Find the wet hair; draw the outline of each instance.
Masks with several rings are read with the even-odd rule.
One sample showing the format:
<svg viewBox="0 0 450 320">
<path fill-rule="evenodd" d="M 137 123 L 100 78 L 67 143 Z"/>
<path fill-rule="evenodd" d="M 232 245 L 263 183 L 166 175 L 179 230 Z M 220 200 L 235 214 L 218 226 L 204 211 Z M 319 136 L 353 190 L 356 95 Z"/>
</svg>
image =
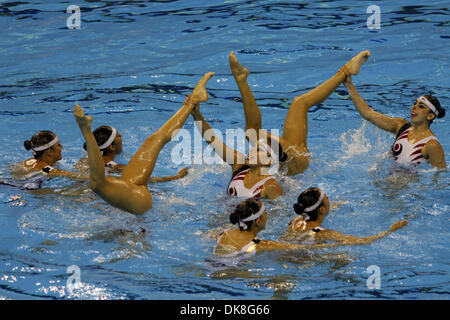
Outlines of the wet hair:
<svg viewBox="0 0 450 320">
<path fill-rule="evenodd" d="M 238 204 L 236 208 L 230 215 L 230 222 L 233 224 L 238 224 L 240 220 L 244 219 L 256 213 L 260 210 L 261 206 L 258 200 L 257 200 L 253 198 L 250 198 L 245 200 Z M 255 220 L 251 221 L 244 222 L 247 226 L 247 230 L 250 229 L 254 221 Z M 240 228 L 241 230 L 245 230 L 241 227 Z"/>
<path fill-rule="evenodd" d="M 439 101 L 435 96 L 429 95 L 422 95 L 427 99 L 435 106 L 438 113 L 436 116 L 436 118 L 443 118 L 445 115 L 445 109 L 442 108 Z M 433 121 L 432 119 L 430 123 L 434 122 Z"/>
<path fill-rule="evenodd" d="M 109 126 L 100 126 L 93 131 L 93 134 L 96 140 L 98 146 L 102 146 L 111 136 L 113 129 Z M 83 146 L 84 150 L 88 150 L 85 142 Z M 109 147 L 101 151 L 106 151 L 110 148 Z M 115 142 L 114 142 L 110 145 L 114 145 Z"/>
<path fill-rule="evenodd" d="M 278 145 L 278 159 L 281 163 L 282 162 L 286 161 L 288 157 L 286 153 L 284 152 L 282 147 L 280 143 L 278 141 L 274 142 Z M 269 148 L 270 146 L 275 153 L 275 149 L 274 151 L 271 144 L 271 138 L 268 142 Z"/>
<path fill-rule="evenodd" d="M 279 161 L 282 162 L 286 161 L 288 157 L 286 153 L 283 150 L 281 144 L 278 143 L 279 149 L 278 153 Z"/>
<path fill-rule="evenodd" d="M 306 214 L 309 218 L 310 221 L 315 221 L 318 217 L 318 210 L 324 205 L 323 201 L 315 210 L 305 213 L 304 210 L 305 209 L 312 206 L 317 203 L 320 197 L 321 191 L 318 187 L 312 187 L 305 190 L 299 195 L 297 203 L 293 205 L 294 211 L 298 214 Z"/>
<path fill-rule="evenodd" d="M 57 135 L 52 132 L 47 130 L 43 130 L 34 134 L 30 140 L 26 140 L 24 141 L 24 145 L 25 149 L 29 151 L 30 150 L 34 147 L 35 148 L 42 146 L 52 141 L 56 136 Z M 48 150 L 47 148 L 46 150 L 34 152 L 34 158 L 37 159 L 41 158 L 43 156 L 44 152 Z"/>
</svg>

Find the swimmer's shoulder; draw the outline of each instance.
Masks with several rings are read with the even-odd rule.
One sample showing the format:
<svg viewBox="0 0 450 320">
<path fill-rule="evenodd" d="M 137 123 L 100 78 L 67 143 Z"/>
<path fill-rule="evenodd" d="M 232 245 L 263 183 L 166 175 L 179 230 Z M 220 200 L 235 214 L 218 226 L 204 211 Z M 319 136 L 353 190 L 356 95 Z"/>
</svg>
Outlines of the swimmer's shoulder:
<svg viewBox="0 0 450 320">
<path fill-rule="evenodd" d="M 15 172 L 18 173 L 23 170 L 23 173 L 27 173 L 42 170 L 46 165 L 46 164 L 36 159 L 32 158 L 21 162 L 17 164 L 12 167 Z"/>
<path fill-rule="evenodd" d="M 232 178 L 238 174 L 239 173 L 245 170 L 251 168 L 248 165 L 244 164 L 234 164 L 232 167 Z"/>
<path fill-rule="evenodd" d="M 396 134 L 396 138 L 397 137 L 409 128 L 412 127 L 412 124 L 405 119 L 403 118 L 393 118 L 396 122 L 395 131 L 392 133 Z"/>
<path fill-rule="evenodd" d="M 429 140 L 424 146 L 422 150 L 422 154 L 424 158 L 429 160 L 431 165 L 432 165 L 439 168 L 446 168 L 445 152 L 442 146 L 436 138 Z"/>
<path fill-rule="evenodd" d="M 265 182 L 262 189 L 261 194 L 261 196 L 266 198 L 273 199 L 274 199 L 282 195 L 282 189 L 280 185 L 276 179 L 274 178 L 275 179 L 270 179 Z"/>
</svg>

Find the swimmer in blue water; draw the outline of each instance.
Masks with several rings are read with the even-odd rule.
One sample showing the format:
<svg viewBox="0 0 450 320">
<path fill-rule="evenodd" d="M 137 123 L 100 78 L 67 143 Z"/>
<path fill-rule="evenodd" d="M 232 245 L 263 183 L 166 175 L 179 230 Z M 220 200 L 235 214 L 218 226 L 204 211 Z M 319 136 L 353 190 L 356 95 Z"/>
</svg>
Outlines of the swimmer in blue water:
<svg viewBox="0 0 450 320">
<path fill-rule="evenodd" d="M 23 161 L 21 164 L 25 172 L 34 172 L 43 170 L 47 172 L 58 170 L 52 167 L 56 162 L 62 159 L 62 148 L 63 148 L 57 135 L 50 131 L 43 130 L 34 134 L 31 139 L 24 141 L 24 145 L 25 149 L 32 152 L 33 158 Z"/>
<path fill-rule="evenodd" d="M 297 204 L 292 205 L 297 216 L 290 221 L 288 229 L 283 238 L 286 239 L 301 241 L 303 243 L 318 243 L 326 241 L 333 241 L 345 244 L 369 244 L 407 225 L 408 221 L 404 220 L 396 222 L 388 230 L 375 235 L 364 237 L 359 237 L 343 234 L 337 231 L 323 228 L 322 224 L 325 218 L 328 214 L 336 205 L 330 206 L 330 202 L 326 194 L 319 188 L 312 187 L 305 190 L 299 195 Z M 336 204 L 340 205 L 341 203 Z"/>
<path fill-rule="evenodd" d="M 349 75 L 344 83 L 353 102 L 362 117 L 379 128 L 397 135 L 391 150 L 391 155 L 396 162 L 402 166 L 407 167 L 415 167 L 427 163 L 437 168 L 446 168 L 446 163 L 444 150 L 432 131 L 431 132 L 430 126 L 435 118 L 441 118 L 445 116 L 445 109 L 442 108 L 438 99 L 431 95 L 422 95 L 416 99 L 410 109 L 410 116 L 411 122 L 401 118 L 390 117 L 375 111 L 369 106 L 359 94 L 352 82 L 351 78 Z"/>
<path fill-rule="evenodd" d="M 62 159 L 62 146 L 59 139 L 55 133 L 47 130 L 42 130 L 33 135 L 31 139 L 24 142 L 25 149 L 31 151 L 34 157 L 13 166 L 12 169 L 14 175 L 20 178 L 16 180 L 10 179 L 0 179 L 0 184 L 11 186 L 26 190 L 30 190 L 39 189 L 47 178 L 53 175 L 58 176 L 62 176 L 79 179 L 86 179 L 79 175 L 62 169 L 54 168 L 55 163 Z"/>
<path fill-rule="evenodd" d="M 261 201 L 254 198 L 248 198 L 237 205 L 236 209 L 230 214 L 230 222 L 239 227 L 231 229 L 228 229 L 221 233 L 218 238 L 214 253 L 219 256 L 235 257 L 236 256 L 254 254 L 265 250 L 288 249 L 299 249 L 306 248 L 306 246 L 300 245 L 283 243 L 270 240 L 262 240 L 257 238 L 257 234 L 261 231 L 265 229 L 268 217 L 264 204 Z"/>
<path fill-rule="evenodd" d="M 210 126 L 201 113 L 198 106 L 191 112 L 197 124 L 202 124 L 198 128 L 207 143 L 211 145 L 218 156 L 232 167 L 232 177 L 227 189 L 228 194 L 232 196 L 274 199 L 282 195 L 282 188 L 274 176 L 273 168 L 278 168 L 290 175 L 302 172 L 308 167 L 310 155 L 307 146 L 307 134 L 308 130 L 307 113 L 310 107 L 323 101 L 351 74 L 358 74 L 360 68 L 370 55 L 370 51 L 363 51 L 353 58 L 346 64 L 332 77 L 314 89 L 294 99 L 290 107 L 284 124 L 283 137 L 272 135 L 262 128 L 261 114 L 252 92 L 247 82 L 247 78 L 250 73 L 249 69 L 242 67 L 232 51 L 229 57 L 230 67 L 241 93 L 246 121 L 246 137 L 253 145 L 247 157 L 241 153 L 225 145 L 222 140 L 215 135 Z M 248 134 L 251 130 L 252 134 Z"/>
<path fill-rule="evenodd" d="M 325 248 L 343 245 L 368 244 L 397 230 L 407 225 L 407 221 L 401 221 L 393 224 L 389 230 L 374 236 L 362 238 L 344 235 L 338 232 L 322 229 L 319 224 L 310 222 L 306 229 L 320 236 L 322 240 L 329 240 L 336 241 L 339 243 L 327 244 L 304 244 L 284 243 L 271 240 L 262 240 L 257 238 L 258 233 L 265 229 L 268 218 L 264 204 L 259 200 L 253 198 L 249 198 L 238 204 L 236 208 L 230 215 L 230 223 L 238 225 L 238 227 L 226 230 L 220 234 L 215 248 L 214 253 L 219 256 L 234 257 L 244 255 L 254 254 L 259 252 L 273 250 L 297 250 L 302 249 Z M 329 201 L 324 196 L 319 205 L 315 208 L 322 212 L 324 217 L 329 209 Z M 298 232 L 294 228 L 292 232 Z M 311 207 L 317 206 L 314 203 Z M 322 222 L 322 218 L 317 222 Z M 321 228 L 319 233 L 318 228 Z M 302 229 L 302 232 L 306 231 Z"/>
<path fill-rule="evenodd" d="M 104 200 L 114 206 L 125 211 L 135 214 L 142 214 L 151 209 L 153 204 L 152 197 L 147 185 L 149 178 L 153 171 L 159 153 L 166 143 L 170 141 L 174 132 L 182 127 L 195 105 L 208 99 L 208 94 L 206 90 L 207 81 L 215 74 L 211 72 L 204 75 L 194 89 L 190 97 L 186 99 L 181 108 L 159 129 L 144 141 L 143 145 L 139 149 L 124 168 L 120 177 L 107 176 L 105 173 L 105 164 L 96 140 L 91 130 L 92 117 L 85 115 L 81 107 L 77 105 L 74 109 L 74 115 L 77 123 L 86 142 L 90 172 L 90 187 Z"/>
<path fill-rule="evenodd" d="M 282 195 L 282 190 L 280 184 L 270 172 L 270 167 L 279 161 L 284 160 L 285 154 L 281 152 L 275 153 L 274 149 L 280 151 L 277 147 L 270 145 L 271 140 L 263 139 L 259 139 L 256 144 L 249 152 L 248 157 L 240 152 L 227 146 L 214 132 L 201 113 L 198 105 L 196 105 L 192 112 L 195 122 L 205 141 L 210 144 L 218 156 L 220 156 L 225 162 L 231 166 L 232 172 L 232 176 L 227 189 L 228 195 L 246 198 L 263 198 L 274 199 Z"/>
<path fill-rule="evenodd" d="M 370 51 L 362 51 L 341 67 L 335 75 L 310 91 L 294 98 L 290 106 L 284 122 L 283 133 L 282 137 L 267 134 L 272 139 L 277 140 L 281 147 L 281 153 L 285 155 L 284 161 L 280 161 L 280 172 L 289 175 L 294 175 L 302 172 L 306 170 L 309 164 L 310 153 L 307 146 L 308 124 L 307 112 L 313 106 L 325 101 L 333 91 L 351 75 L 356 75 L 360 72 L 360 67 L 364 64 L 370 55 Z M 247 81 L 250 71 L 241 65 L 232 51 L 229 56 L 229 61 L 230 67 L 241 94 L 246 124 L 246 130 L 252 129 L 258 133 L 262 131 L 262 122 L 261 113 L 249 85 Z"/>
<path fill-rule="evenodd" d="M 101 126 L 92 131 L 95 138 L 102 156 L 107 174 L 121 173 L 125 169 L 125 165 L 118 163 L 114 161 L 117 155 L 123 153 L 122 136 L 114 126 Z M 179 179 L 187 175 L 188 171 L 187 167 L 180 170 L 177 175 L 165 177 L 150 177 L 149 183 L 161 182 L 165 182 Z M 75 166 L 78 170 L 83 171 L 89 167 L 87 158 L 82 158 Z M 83 148 L 87 150 L 85 142 Z"/>
<path fill-rule="evenodd" d="M 317 199 L 314 197 L 309 197 L 310 189 L 301 194 L 301 199 L 296 210 L 302 214 L 306 212 L 301 221 L 294 219 L 291 223 L 288 231 L 299 237 L 303 237 L 304 234 L 316 240 L 328 240 L 338 242 L 331 244 L 302 244 L 286 243 L 270 240 L 262 240 L 257 238 L 258 233 L 265 229 L 267 221 L 267 213 L 263 203 L 259 200 L 252 198 L 247 199 L 238 204 L 236 208 L 230 215 L 230 222 L 239 226 L 236 228 L 226 230 L 219 235 L 214 253 L 220 256 L 234 257 L 236 256 L 253 254 L 264 251 L 273 250 L 291 250 L 321 248 L 326 248 L 344 245 L 369 244 L 407 225 L 409 223 L 405 220 L 394 223 L 388 231 L 384 231 L 377 235 L 361 238 L 353 236 L 345 235 L 339 232 L 322 228 L 321 223 L 330 210 L 329 201 L 325 194 L 321 193 Z M 319 192 L 315 188 L 314 192 Z"/>
</svg>

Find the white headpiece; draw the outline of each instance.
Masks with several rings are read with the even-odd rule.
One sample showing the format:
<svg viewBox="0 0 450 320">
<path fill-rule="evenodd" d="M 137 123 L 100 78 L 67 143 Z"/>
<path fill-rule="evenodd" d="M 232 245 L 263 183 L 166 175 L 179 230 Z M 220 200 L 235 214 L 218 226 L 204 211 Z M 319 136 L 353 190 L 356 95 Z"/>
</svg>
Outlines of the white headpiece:
<svg viewBox="0 0 450 320">
<path fill-rule="evenodd" d="M 253 221 L 257 219 L 264 213 L 265 209 L 265 208 L 264 204 L 262 204 L 260 209 L 257 213 L 253 214 L 248 217 L 244 219 L 239 219 L 239 225 L 243 230 L 247 230 L 247 224 L 246 224 L 243 222 Z"/>
<path fill-rule="evenodd" d="M 322 190 L 320 190 L 320 194 L 319 198 L 316 203 L 311 206 L 304 209 L 302 210 L 305 212 L 309 212 L 313 211 L 319 207 L 323 201 L 324 197 L 324 194 Z"/>
<path fill-rule="evenodd" d="M 422 102 L 431 109 L 433 113 L 437 116 L 439 115 L 439 113 L 436 107 L 424 96 L 421 96 L 417 99 L 420 100 Z"/>
<path fill-rule="evenodd" d="M 60 141 L 56 135 L 55 138 L 51 141 L 48 143 L 41 146 L 36 147 L 32 146 L 31 150 L 34 156 L 37 152 L 46 150 L 53 146 L 54 145 Z"/>
<path fill-rule="evenodd" d="M 110 137 L 108 139 L 103 145 L 99 146 L 99 149 L 102 150 L 108 148 L 114 141 L 117 135 L 117 131 L 114 127 L 110 126 L 110 127 L 112 131 Z"/>
</svg>

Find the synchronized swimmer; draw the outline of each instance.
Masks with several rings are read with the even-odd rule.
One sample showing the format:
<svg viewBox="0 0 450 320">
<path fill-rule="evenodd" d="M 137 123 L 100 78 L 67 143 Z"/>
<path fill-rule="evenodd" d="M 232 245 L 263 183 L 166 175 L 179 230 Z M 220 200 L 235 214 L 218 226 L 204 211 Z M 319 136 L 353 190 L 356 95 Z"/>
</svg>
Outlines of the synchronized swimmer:
<svg viewBox="0 0 450 320">
<path fill-rule="evenodd" d="M 122 136 L 115 127 L 102 125 L 93 131 L 93 134 L 97 143 L 105 165 L 105 169 L 107 174 L 121 173 L 124 169 L 125 165 L 118 163 L 114 161 L 117 155 L 123 153 Z M 148 182 L 150 183 L 171 181 L 182 178 L 187 175 L 188 171 L 187 167 L 180 170 L 177 175 L 165 177 L 150 177 Z M 74 165 L 78 170 L 82 172 L 89 168 L 87 158 L 82 158 Z M 86 143 L 84 143 L 83 148 L 87 151 Z"/>
<path fill-rule="evenodd" d="M 250 130 L 255 133 L 256 142 L 249 139 L 250 135 L 246 134 L 247 139 L 254 145 L 247 156 L 227 146 L 215 134 L 210 134 L 206 140 L 213 148 L 218 156 L 232 167 L 232 177 L 228 187 L 228 194 L 240 197 L 250 197 L 274 199 L 282 195 L 281 187 L 276 179 L 262 170 L 278 162 L 280 166 L 280 171 L 285 172 L 289 175 L 294 175 L 303 172 L 308 167 L 310 154 L 307 145 L 308 123 L 307 115 L 308 111 L 312 106 L 322 102 L 342 83 L 346 80 L 348 76 L 358 74 L 361 67 L 370 55 L 370 51 L 362 51 L 342 67 L 334 76 L 310 91 L 293 99 L 285 120 L 282 137 L 275 136 L 262 129 L 261 113 L 247 81 L 250 71 L 239 63 L 232 51 L 229 56 L 230 68 L 241 93 L 246 121 L 246 133 Z M 201 123 L 201 133 L 203 137 L 206 132 L 211 132 L 211 128 L 200 112 L 197 105 L 192 112 L 194 119 L 197 123 Z M 262 139 L 261 135 L 271 139 Z M 270 145 L 274 141 L 277 146 Z"/>
<path fill-rule="evenodd" d="M 323 228 L 322 224 L 327 214 L 340 203 L 332 206 L 326 194 L 320 188 L 309 188 L 302 192 L 293 206 L 296 216 L 290 222 L 282 239 L 301 243 L 287 243 L 258 239 L 257 234 L 265 228 L 268 216 L 261 198 L 275 199 L 283 194 L 281 186 L 273 175 L 264 170 L 276 163 L 280 165 L 280 174 L 295 175 L 308 169 L 310 156 L 307 144 L 308 126 L 307 112 L 311 107 L 324 101 L 343 82 L 355 106 L 362 117 L 382 129 L 393 133 L 397 136 L 391 151 L 395 161 L 403 165 L 417 165 L 427 162 L 437 168 L 446 168 L 445 156 L 442 147 L 429 128 L 435 118 L 442 118 L 446 113 L 435 96 L 421 95 L 411 108 L 411 123 L 402 118 L 392 118 L 374 111 L 359 95 L 351 80 L 351 76 L 357 74 L 370 55 L 370 51 L 362 51 L 339 69 L 335 75 L 310 91 L 293 99 L 285 119 L 282 137 L 272 135 L 262 128 L 261 113 L 247 81 L 250 71 L 241 65 L 232 51 L 229 56 L 230 68 L 241 94 L 245 118 L 246 139 L 253 145 L 247 156 L 227 146 L 214 133 L 200 111 L 200 103 L 208 100 L 206 85 L 214 73 L 206 73 L 187 97 L 179 110 L 146 140 L 126 165 L 115 163 L 115 157 L 123 151 L 122 136 L 113 126 L 101 126 L 92 132 L 91 125 L 93 118 L 85 114 L 80 106 L 76 105 L 72 111 L 85 141 L 84 147 L 87 152 L 87 159 L 81 159 L 75 167 L 89 169 L 88 176 L 52 167 L 62 158 L 62 146 L 57 135 L 50 131 L 40 131 L 24 143 L 25 148 L 32 151 L 34 157 L 24 161 L 20 164 L 24 172 L 89 180 L 90 188 L 112 206 L 137 215 L 143 214 L 153 207 L 152 197 L 147 184 L 151 182 L 168 181 L 185 177 L 188 168 L 183 168 L 176 176 L 160 178 L 151 176 L 160 152 L 175 131 L 183 126 L 188 117 L 192 115 L 205 141 L 211 145 L 218 156 L 231 166 L 232 174 L 227 193 L 244 199 L 230 215 L 230 222 L 239 227 L 225 230 L 218 238 L 215 253 L 224 256 L 235 256 L 269 250 L 285 250 L 332 247 L 339 245 L 369 244 L 407 225 L 407 220 L 395 222 L 388 230 L 372 236 L 358 237 Z M 112 176 L 108 173 L 117 173 L 121 176 Z M 247 134 L 251 129 L 256 135 Z M 336 243 L 322 243 L 329 240 Z"/>
<path fill-rule="evenodd" d="M 295 237 L 305 240 L 303 235 L 306 235 L 322 242 L 326 240 L 336 241 L 338 243 L 324 244 L 302 244 L 286 243 L 269 240 L 262 240 L 257 238 L 257 234 L 261 231 L 265 229 L 268 217 L 265 207 L 261 200 L 250 198 L 242 201 L 230 215 L 230 223 L 239 225 L 235 228 L 226 230 L 219 235 L 214 253 L 221 256 L 234 257 L 243 254 L 247 255 L 270 250 L 294 250 L 310 248 L 324 248 L 345 245 L 368 244 L 385 236 L 407 225 L 407 221 L 403 220 L 395 223 L 388 230 L 376 235 L 360 238 L 355 236 L 345 235 L 336 231 L 323 229 L 320 225 L 324 217 L 329 213 L 330 205 L 328 198 L 319 190 L 320 197 L 317 199 L 307 194 L 311 191 L 307 190 L 300 195 L 301 203 L 294 205 L 297 214 L 303 214 L 301 221 L 294 221 L 295 219 L 290 223 L 289 231 L 295 233 Z M 309 203 L 306 207 L 305 208 L 305 203 Z M 315 218 L 311 218 L 314 214 Z"/>
<path fill-rule="evenodd" d="M 430 126 L 435 118 L 441 118 L 445 116 L 445 111 L 441 106 L 439 100 L 435 97 L 431 95 L 422 95 L 415 100 L 410 110 L 411 123 L 402 118 L 396 118 L 390 117 L 375 111 L 370 107 L 358 93 L 349 76 L 344 83 L 356 108 L 363 118 L 367 120 L 383 130 L 396 134 L 396 139 L 392 147 L 391 152 L 394 159 L 399 165 L 407 167 L 415 167 L 425 163 L 438 168 L 446 168 L 446 164 L 444 151 L 440 143 L 431 130 Z"/>
<path fill-rule="evenodd" d="M 153 203 L 151 194 L 148 188 L 147 183 L 156 163 L 159 153 L 165 144 L 169 142 L 174 131 L 181 128 L 197 103 L 207 101 L 208 97 L 206 89 L 206 82 L 215 74 L 211 72 L 204 75 L 192 92 L 190 99 L 186 99 L 181 108 L 159 129 L 144 141 L 142 145 L 124 168 L 120 177 L 107 176 L 105 173 L 105 163 L 96 140 L 91 130 L 92 117 L 85 115 L 81 107 L 77 105 L 74 109 L 74 115 L 77 123 L 86 142 L 88 160 L 90 171 L 90 186 L 94 192 L 111 205 L 125 211 L 135 214 L 143 214 L 151 209 Z"/>
</svg>

